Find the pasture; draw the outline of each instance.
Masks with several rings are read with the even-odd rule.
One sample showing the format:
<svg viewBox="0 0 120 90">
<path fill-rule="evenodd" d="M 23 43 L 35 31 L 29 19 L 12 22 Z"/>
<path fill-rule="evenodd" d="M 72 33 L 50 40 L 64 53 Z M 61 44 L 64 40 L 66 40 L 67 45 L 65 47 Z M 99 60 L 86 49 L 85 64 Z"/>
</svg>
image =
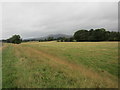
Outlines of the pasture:
<svg viewBox="0 0 120 90">
<path fill-rule="evenodd" d="M 2 52 L 2 75 L 3 81 L 2 79 L 3 84 L 3 88 L 117 88 L 118 86 L 118 42 L 58 42 L 52 41 L 50 42 L 30 42 L 18 44 L 15 44 L 3 43 Z"/>
</svg>

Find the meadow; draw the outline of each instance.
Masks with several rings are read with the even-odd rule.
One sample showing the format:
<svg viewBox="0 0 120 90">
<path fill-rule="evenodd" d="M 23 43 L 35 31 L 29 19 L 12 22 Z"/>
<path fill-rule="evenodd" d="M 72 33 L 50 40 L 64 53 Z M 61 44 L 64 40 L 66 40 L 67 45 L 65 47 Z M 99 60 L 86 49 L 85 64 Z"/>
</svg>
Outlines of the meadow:
<svg viewBox="0 0 120 90">
<path fill-rule="evenodd" d="M 29 42 L 18 44 L 3 43 L 2 50 L 2 78 L 3 78 L 2 82 L 3 88 L 117 88 L 118 86 L 118 42 L 58 42 L 52 41 L 50 42 Z"/>
</svg>

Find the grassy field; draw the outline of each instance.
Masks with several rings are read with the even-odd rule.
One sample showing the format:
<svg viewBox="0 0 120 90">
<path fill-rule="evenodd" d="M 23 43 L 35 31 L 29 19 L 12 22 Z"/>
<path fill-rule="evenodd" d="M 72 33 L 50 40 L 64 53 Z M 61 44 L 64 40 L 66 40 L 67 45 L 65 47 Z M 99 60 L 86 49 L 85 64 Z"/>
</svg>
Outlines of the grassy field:
<svg viewBox="0 0 120 90">
<path fill-rule="evenodd" d="M 4 43 L 2 49 L 3 50 L 2 55 L 2 67 L 3 65 L 2 71 L 3 77 L 2 75 L 3 81 L 3 88 L 55 88 L 114 88 L 118 87 L 118 43 L 116 42 L 27 42 L 29 43 L 15 44 L 8 44 Z"/>
<path fill-rule="evenodd" d="M 0 41 L 0 89 L 2 89 L 2 43 Z"/>
</svg>

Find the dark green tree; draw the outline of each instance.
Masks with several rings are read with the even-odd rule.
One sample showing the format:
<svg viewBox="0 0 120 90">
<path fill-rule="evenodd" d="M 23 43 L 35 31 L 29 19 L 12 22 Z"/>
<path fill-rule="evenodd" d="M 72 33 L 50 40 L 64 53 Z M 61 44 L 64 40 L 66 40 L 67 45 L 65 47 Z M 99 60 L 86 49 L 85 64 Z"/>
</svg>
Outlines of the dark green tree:
<svg viewBox="0 0 120 90">
<path fill-rule="evenodd" d="M 106 38 L 106 30 L 103 28 L 99 29 L 95 29 L 92 34 L 93 38 L 93 41 L 104 41 Z"/>
<path fill-rule="evenodd" d="M 112 32 L 114 31 L 110 32 L 108 40 L 111 41 L 120 41 L 120 32 Z"/>
<path fill-rule="evenodd" d="M 88 41 L 89 33 L 87 30 L 77 30 L 79 31 L 75 32 L 74 37 L 76 40 L 77 41 Z"/>
<path fill-rule="evenodd" d="M 95 39 L 94 34 L 93 36 L 94 32 L 94 29 L 90 29 L 92 30 L 89 30 L 88 41 L 94 41 Z"/>
<path fill-rule="evenodd" d="M 22 41 L 21 37 L 19 36 L 21 35 L 13 35 L 11 38 L 7 39 L 8 44 L 9 43 L 20 44 Z"/>
<path fill-rule="evenodd" d="M 109 32 L 111 31 L 107 31 L 103 28 L 99 28 L 101 29 L 94 29 L 96 30 L 92 29 L 88 31 L 86 30 L 78 30 L 78 31 L 74 33 L 74 39 L 77 41 L 120 41 L 120 32 L 114 32 L 116 31 L 112 32 L 114 31 Z"/>
</svg>

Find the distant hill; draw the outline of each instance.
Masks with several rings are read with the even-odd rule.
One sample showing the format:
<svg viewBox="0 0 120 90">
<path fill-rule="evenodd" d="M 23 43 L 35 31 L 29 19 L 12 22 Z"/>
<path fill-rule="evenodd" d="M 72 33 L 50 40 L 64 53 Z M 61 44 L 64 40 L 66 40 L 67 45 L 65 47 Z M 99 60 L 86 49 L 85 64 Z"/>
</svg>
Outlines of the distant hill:
<svg viewBox="0 0 120 90">
<path fill-rule="evenodd" d="M 53 34 L 46 36 L 49 37 L 53 37 L 55 39 L 60 38 L 58 37 L 63 37 L 68 38 L 72 37 L 72 35 L 60 34 Z"/>
<path fill-rule="evenodd" d="M 50 35 L 42 37 L 35 38 L 23 39 L 26 40 L 41 40 L 39 39 L 43 40 L 48 38 L 49 37 L 54 37 L 52 38 L 56 39 L 60 37 L 63 37 L 68 38 L 72 37 L 72 35 L 60 34 L 50 34 Z"/>
</svg>

